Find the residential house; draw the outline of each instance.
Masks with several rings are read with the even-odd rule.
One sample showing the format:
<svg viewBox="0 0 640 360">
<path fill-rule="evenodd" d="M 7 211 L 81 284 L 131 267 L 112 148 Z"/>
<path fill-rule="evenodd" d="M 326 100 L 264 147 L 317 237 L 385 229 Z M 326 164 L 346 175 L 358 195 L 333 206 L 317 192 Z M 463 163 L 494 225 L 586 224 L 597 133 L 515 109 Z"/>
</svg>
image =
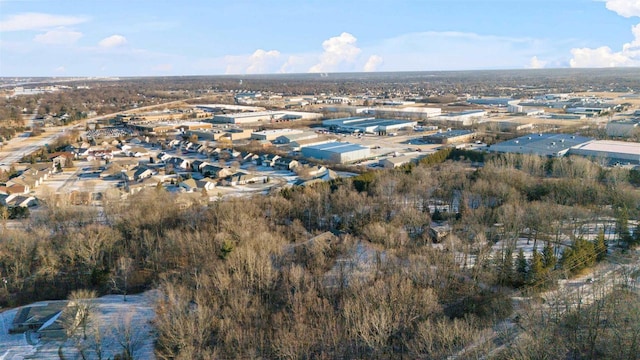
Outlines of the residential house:
<svg viewBox="0 0 640 360">
<path fill-rule="evenodd" d="M 190 168 L 190 162 L 184 159 L 177 157 L 171 157 L 171 158 L 165 161 L 166 165 L 172 165 L 174 169 L 180 169 L 185 170 Z"/>
<path fill-rule="evenodd" d="M 75 160 L 75 154 L 72 152 L 64 151 L 66 152 L 56 152 L 48 155 L 48 160 L 53 162 L 53 166 L 54 168 L 59 165 L 60 167 L 64 167 L 71 163 L 74 158 Z"/>
<path fill-rule="evenodd" d="M 258 161 L 261 163 L 259 165 L 271 167 L 274 167 L 275 165 L 276 160 L 280 158 L 280 156 L 279 155 L 267 154 L 263 154 Z"/>
<path fill-rule="evenodd" d="M 197 172 L 199 172 L 201 167 L 205 164 L 207 164 L 206 162 L 199 160 L 193 160 L 191 164 L 192 171 Z"/>
<path fill-rule="evenodd" d="M 33 186 L 19 177 L 15 177 L 15 178 L 10 179 L 6 182 L 6 186 L 9 187 L 19 186 L 23 188 L 24 189 L 24 193 L 26 193 L 30 192 Z"/>
<path fill-rule="evenodd" d="M 170 155 L 164 152 L 160 152 L 157 156 L 158 159 L 165 162 L 173 157 L 173 156 Z"/>
<path fill-rule="evenodd" d="M 149 178 L 157 173 L 155 170 L 142 166 L 140 166 L 135 170 L 134 174 L 134 178 L 137 182 L 144 179 Z"/>
<path fill-rule="evenodd" d="M 197 190 L 198 188 L 196 181 L 193 179 L 188 179 L 179 183 L 178 186 L 182 189 L 187 192 L 193 192 Z"/>
<path fill-rule="evenodd" d="M 227 186 L 232 186 L 249 184 L 254 183 L 261 183 L 266 181 L 267 176 L 262 175 L 250 174 L 241 172 L 237 172 L 224 178 L 222 183 Z"/>
<path fill-rule="evenodd" d="M 25 188 L 25 186 L 16 184 L 14 184 L 10 186 L 0 186 L 0 194 L 8 195 L 19 194 L 23 194 L 27 192 Z"/>
<path fill-rule="evenodd" d="M 200 180 L 195 181 L 199 189 L 203 189 L 208 190 L 206 191 L 213 190 L 217 185 L 217 181 L 213 179 L 209 178 L 204 178 Z"/>
<path fill-rule="evenodd" d="M 207 177 L 216 178 L 223 178 L 227 176 L 231 175 L 231 170 L 228 168 L 224 168 L 208 164 L 201 167 L 200 170 L 203 176 Z"/>
<path fill-rule="evenodd" d="M 241 163 L 245 163 L 254 162 L 258 159 L 259 159 L 259 156 L 250 152 L 243 152 L 241 155 L 241 159 L 239 160 Z"/>
<path fill-rule="evenodd" d="M 149 156 L 149 152 L 146 148 L 137 146 L 136 147 L 132 147 L 128 150 L 126 152 L 127 155 L 131 157 L 140 157 Z"/>
<path fill-rule="evenodd" d="M 274 167 L 278 169 L 291 170 L 296 167 L 299 166 L 299 162 L 297 160 L 289 158 L 277 158 L 274 163 Z"/>
<path fill-rule="evenodd" d="M 28 207 L 37 205 L 37 201 L 35 197 L 29 196 L 18 195 L 14 194 L 15 195 L 10 195 L 4 199 L 4 205 L 8 207 Z"/>
</svg>

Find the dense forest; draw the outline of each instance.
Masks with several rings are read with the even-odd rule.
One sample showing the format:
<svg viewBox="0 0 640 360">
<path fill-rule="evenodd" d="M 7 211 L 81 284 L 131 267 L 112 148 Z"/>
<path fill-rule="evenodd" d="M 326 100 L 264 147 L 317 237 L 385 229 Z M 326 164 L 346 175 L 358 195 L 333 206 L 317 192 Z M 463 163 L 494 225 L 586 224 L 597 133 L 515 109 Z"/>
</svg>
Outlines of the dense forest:
<svg viewBox="0 0 640 360">
<path fill-rule="evenodd" d="M 0 244 L 0 274 L 8 280 L 0 292 L 0 305 L 13 306 L 41 299 L 59 299 L 78 289 L 96 290 L 99 294 L 135 292 L 158 287 L 163 294 L 156 308 L 157 356 L 163 359 L 256 358 L 443 358 L 458 354 L 462 358 L 474 358 L 479 354 L 491 354 L 497 358 L 596 358 L 629 359 L 637 352 L 640 323 L 636 292 L 620 287 L 591 305 L 561 312 L 538 306 L 539 294 L 556 289 L 557 282 L 608 262 L 611 254 L 630 254 L 640 239 L 640 231 L 628 223 L 640 213 L 640 195 L 637 172 L 617 168 L 605 169 L 583 158 L 546 159 L 534 156 L 492 155 L 477 159 L 462 151 L 444 150 L 423 159 L 421 163 L 390 171 L 375 171 L 312 186 L 283 188 L 271 194 L 209 202 L 206 194 L 172 195 L 160 188 L 136 193 L 124 201 L 116 189 L 103 193 L 103 207 L 74 207 L 52 194 L 46 196 L 44 209 L 33 212 L 24 231 L 3 226 Z M 507 348 L 483 340 L 488 330 L 511 317 L 517 310 L 521 334 Z M 611 226 L 615 238 L 588 238 L 582 229 L 589 224 Z M 530 259 L 515 248 L 517 239 L 527 238 L 535 249 Z M 446 237 L 435 236 L 430 228 L 447 223 L 451 231 Z M 561 252 L 564 237 L 572 243 Z M 527 300 L 515 307 L 513 297 Z M 501 251 L 493 251 L 500 240 Z M 481 159 L 484 166 L 473 167 Z"/>
</svg>

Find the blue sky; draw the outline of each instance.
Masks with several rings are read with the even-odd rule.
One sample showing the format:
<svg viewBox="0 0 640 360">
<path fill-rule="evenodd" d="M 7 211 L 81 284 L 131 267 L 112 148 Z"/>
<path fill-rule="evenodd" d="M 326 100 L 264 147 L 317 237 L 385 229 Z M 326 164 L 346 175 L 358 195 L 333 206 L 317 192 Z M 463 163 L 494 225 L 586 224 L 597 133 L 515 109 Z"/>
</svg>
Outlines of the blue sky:
<svg viewBox="0 0 640 360">
<path fill-rule="evenodd" d="M 628 66 L 640 66 L 640 0 L 396 0 L 321 0 L 238 0 L 234 1 L 198 0 L 0 0 L 0 76 L 130 76 L 329 72 L 346 71 L 406 71 Z"/>
</svg>

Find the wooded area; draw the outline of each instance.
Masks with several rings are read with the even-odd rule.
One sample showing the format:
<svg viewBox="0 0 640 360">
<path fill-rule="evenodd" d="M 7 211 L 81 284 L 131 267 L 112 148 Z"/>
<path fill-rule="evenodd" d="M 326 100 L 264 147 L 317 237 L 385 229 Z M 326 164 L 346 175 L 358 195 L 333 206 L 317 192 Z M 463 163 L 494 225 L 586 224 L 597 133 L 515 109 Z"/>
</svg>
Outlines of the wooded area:
<svg viewBox="0 0 640 360">
<path fill-rule="evenodd" d="M 115 188 L 103 195 L 103 208 L 73 206 L 52 195 L 46 199 L 47 208 L 33 213 L 25 230 L 3 229 L 0 245 L 0 272 L 7 282 L 0 290 L 0 304 L 12 306 L 42 299 L 60 299 L 77 289 L 90 289 L 102 293 L 128 293 L 159 287 L 164 295 L 157 307 L 157 355 L 161 358 L 205 359 L 219 358 L 445 358 L 479 340 L 487 329 L 511 314 L 513 292 L 531 295 L 554 287 L 558 278 L 565 278 L 606 259 L 606 246 L 624 251 L 640 242 L 640 231 L 629 227 L 629 219 L 638 219 L 640 192 L 630 181 L 639 175 L 621 168 L 604 169 L 584 158 L 549 159 L 532 156 L 499 155 L 485 156 L 483 167 L 472 167 L 464 152 L 442 151 L 424 159 L 421 164 L 390 171 L 376 171 L 312 186 L 287 188 L 269 195 L 210 202 L 200 195 L 181 199 L 158 188 L 140 192 L 123 201 Z M 549 327 L 532 312 L 527 328 L 532 333 L 504 358 L 542 358 L 537 349 L 553 347 L 554 353 L 593 359 L 605 349 L 599 342 L 583 346 L 585 324 L 593 321 L 591 307 L 564 315 Z M 638 317 L 621 318 L 614 310 L 618 300 L 609 296 L 603 301 L 602 314 L 616 323 L 627 321 L 623 327 L 598 327 L 600 336 L 618 339 L 615 353 L 607 353 L 606 358 L 625 358 L 638 346 L 623 329 L 640 327 Z M 615 226 L 615 244 L 608 244 L 603 233 L 592 241 L 580 234 L 584 224 Z M 536 250 L 530 260 L 516 249 L 516 240 L 527 237 Z M 447 222 L 452 233 L 440 240 L 429 231 L 431 225 Z M 561 237 L 569 236 L 574 244 L 560 253 Z M 574 340 L 570 347 L 554 335 L 558 332 Z M 499 240 L 503 245 L 496 255 L 492 247 Z M 474 353 L 487 353 L 487 347 L 476 347 Z M 638 297 L 634 292 L 624 292 L 626 298 Z"/>
</svg>

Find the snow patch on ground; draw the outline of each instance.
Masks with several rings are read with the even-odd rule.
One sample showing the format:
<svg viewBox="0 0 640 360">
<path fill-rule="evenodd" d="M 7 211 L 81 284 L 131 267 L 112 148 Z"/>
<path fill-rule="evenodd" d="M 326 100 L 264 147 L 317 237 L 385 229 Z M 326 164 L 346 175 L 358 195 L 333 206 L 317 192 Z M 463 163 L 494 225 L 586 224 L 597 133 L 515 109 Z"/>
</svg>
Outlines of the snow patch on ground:
<svg viewBox="0 0 640 360">
<path fill-rule="evenodd" d="M 149 291 L 144 293 L 135 295 L 127 295 L 127 302 L 123 301 L 123 295 L 108 295 L 95 299 L 95 315 L 92 322 L 101 335 L 103 358 L 111 358 L 124 351 L 121 344 L 125 332 L 129 331 L 134 357 L 138 359 L 155 359 L 154 346 L 155 336 L 153 327 L 151 323 L 155 316 L 154 308 L 156 300 L 160 295 L 158 291 Z M 9 334 L 13 320 L 20 308 L 8 310 L 0 313 L 0 360 L 43 359 L 60 359 L 59 353 L 63 354 L 64 358 L 74 359 L 79 357 L 76 342 L 72 338 L 65 341 L 39 341 L 37 334 L 31 334 L 32 345 L 28 343 L 26 334 Z M 93 350 L 88 349 L 87 354 L 90 359 L 97 358 Z M 29 306 L 36 306 L 45 304 L 48 302 L 39 302 Z M 89 335 L 88 342 L 92 341 L 91 331 L 87 331 Z"/>
</svg>

